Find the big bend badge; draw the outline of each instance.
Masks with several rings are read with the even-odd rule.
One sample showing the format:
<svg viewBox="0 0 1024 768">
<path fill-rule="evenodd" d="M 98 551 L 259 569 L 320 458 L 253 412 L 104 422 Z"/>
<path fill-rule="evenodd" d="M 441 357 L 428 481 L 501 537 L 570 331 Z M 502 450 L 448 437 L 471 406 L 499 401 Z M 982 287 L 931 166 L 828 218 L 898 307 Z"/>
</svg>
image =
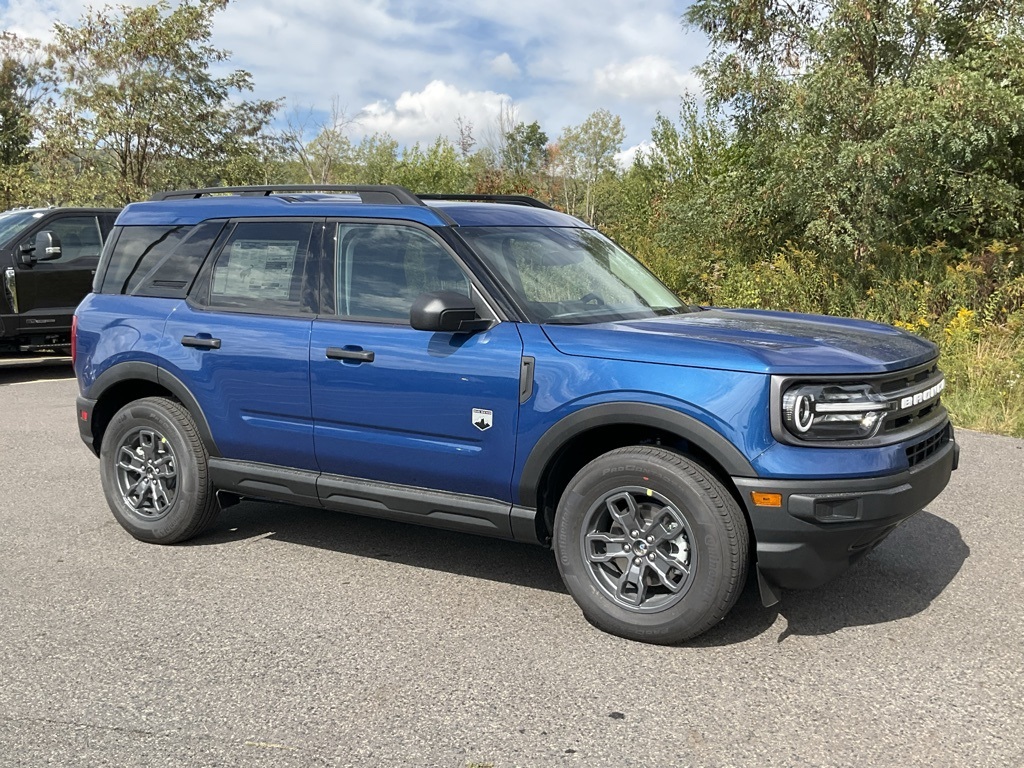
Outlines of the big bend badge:
<svg viewBox="0 0 1024 768">
<path fill-rule="evenodd" d="M 485 431 L 491 427 L 493 422 L 493 412 L 490 410 L 475 408 L 472 411 L 472 423 L 479 431 Z"/>
</svg>

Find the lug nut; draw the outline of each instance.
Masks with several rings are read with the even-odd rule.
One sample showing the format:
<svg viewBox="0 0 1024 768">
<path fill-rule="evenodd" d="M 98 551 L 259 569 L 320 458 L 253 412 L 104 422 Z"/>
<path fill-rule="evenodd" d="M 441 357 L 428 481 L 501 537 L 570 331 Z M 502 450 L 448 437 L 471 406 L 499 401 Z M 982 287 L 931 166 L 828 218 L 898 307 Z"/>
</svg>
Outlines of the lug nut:
<svg viewBox="0 0 1024 768">
<path fill-rule="evenodd" d="M 656 559 L 656 555 L 653 552 L 648 555 L 648 560 L 653 561 Z"/>
<path fill-rule="evenodd" d="M 648 536 L 647 538 L 647 542 L 649 543 L 653 543 L 655 539 L 654 538 L 653 536 Z"/>
<path fill-rule="evenodd" d="M 639 531 L 634 530 L 630 534 L 632 538 L 638 538 L 640 534 L 639 535 Z"/>
<path fill-rule="evenodd" d="M 625 544 L 623 547 L 623 551 L 627 553 L 631 551 L 631 548 L 629 544 Z"/>
<path fill-rule="evenodd" d="M 634 560 L 634 564 L 636 565 L 640 565 L 642 562 L 642 558 L 638 557 L 637 556 Z"/>
</svg>

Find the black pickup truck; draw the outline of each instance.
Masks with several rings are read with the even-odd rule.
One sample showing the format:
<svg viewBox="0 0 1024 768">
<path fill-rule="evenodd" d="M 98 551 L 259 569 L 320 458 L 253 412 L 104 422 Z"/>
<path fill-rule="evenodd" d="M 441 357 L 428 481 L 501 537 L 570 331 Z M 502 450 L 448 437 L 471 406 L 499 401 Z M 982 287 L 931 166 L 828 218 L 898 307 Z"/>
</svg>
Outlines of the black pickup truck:
<svg viewBox="0 0 1024 768">
<path fill-rule="evenodd" d="M 19 209 L 0 213 L 0 354 L 62 347 L 69 344 L 73 311 L 90 289 L 102 247 L 120 209 L 80 208 L 46 208 L 42 209 Z"/>
</svg>

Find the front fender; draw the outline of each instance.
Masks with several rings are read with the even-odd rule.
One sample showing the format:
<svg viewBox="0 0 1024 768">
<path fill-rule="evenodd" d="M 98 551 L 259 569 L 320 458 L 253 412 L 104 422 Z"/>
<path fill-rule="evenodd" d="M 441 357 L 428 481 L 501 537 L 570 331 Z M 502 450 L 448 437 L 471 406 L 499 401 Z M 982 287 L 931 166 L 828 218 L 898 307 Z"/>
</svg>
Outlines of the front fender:
<svg viewBox="0 0 1024 768">
<path fill-rule="evenodd" d="M 757 474 L 748 460 L 732 443 L 712 428 L 692 417 L 663 406 L 636 402 L 613 402 L 587 406 L 564 417 L 549 428 L 533 446 L 525 463 L 518 485 L 520 504 L 525 507 L 536 507 L 538 503 L 538 488 L 545 469 L 561 447 L 577 436 L 593 428 L 614 425 L 638 425 L 655 428 L 674 434 L 698 446 L 714 459 L 731 476 L 753 476 Z"/>
</svg>

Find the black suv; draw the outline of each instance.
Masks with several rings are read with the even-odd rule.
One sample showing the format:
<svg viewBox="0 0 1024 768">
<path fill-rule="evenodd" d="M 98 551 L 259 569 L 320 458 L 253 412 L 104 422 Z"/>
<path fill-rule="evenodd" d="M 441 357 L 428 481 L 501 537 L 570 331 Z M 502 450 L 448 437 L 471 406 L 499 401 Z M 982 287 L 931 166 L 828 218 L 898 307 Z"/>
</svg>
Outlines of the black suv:
<svg viewBox="0 0 1024 768">
<path fill-rule="evenodd" d="M 957 445 L 940 397 L 944 384 L 934 343 L 890 326 L 850 319 L 687 306 L 622 249 L 583 222 L 527 198 L 437 199 L 393 186 L 322 190 L 253 188 L 182 191 L 128 206 L 118 218 L 90 294 L 76 311 L 77 418 L 82 438 L 100 457 L 99 474 L 109 506 L 122 526 L 138 539 L 169 545 L 199 534 L 222 506 L 245 496 L 321 507 L 552 546 L 568 590 L 590 620 L 611 632 L 651 642 L 675 642 L 701 633 L 725 616 L 753 568 L 766 604 L 776 601 L 778 589 L 815 587 L 847 568 L 941 492 L 957 462 Z"/>
<path fill-rule="evenodd" d="M 69 344 L 74 309 L 90 290 L 103 243 L 111 230 L 119 209 L 85 208 L 46 208 L 42 209 L 18 209 L 0 213 L 0 278 L 4 287 L 0 294 L 0 353 L 30 351 L 43 348 L 63 347 Z"/>
</svg>

